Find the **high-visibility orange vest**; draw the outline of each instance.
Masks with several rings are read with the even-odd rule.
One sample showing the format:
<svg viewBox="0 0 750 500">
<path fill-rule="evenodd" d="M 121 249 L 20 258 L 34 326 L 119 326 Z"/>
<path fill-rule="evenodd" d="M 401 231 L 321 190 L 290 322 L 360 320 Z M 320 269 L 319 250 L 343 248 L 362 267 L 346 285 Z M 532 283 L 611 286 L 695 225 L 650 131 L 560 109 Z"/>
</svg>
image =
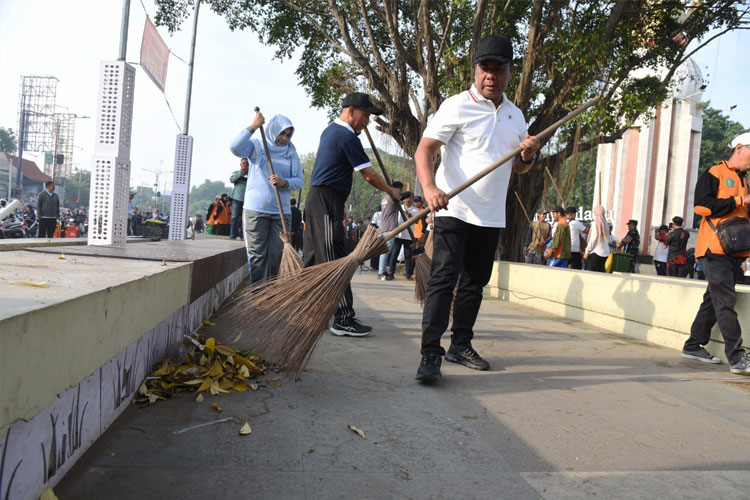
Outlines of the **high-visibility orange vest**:
<svg viewBox="0 0 750 500">
<path fill-rule="evenodd" d="M 737 205 L 733 211 L 720 217 L 711 217 L 711 222 L 716 226 L 723 221 L 733 216 L 748 217 L 748 210 L 741 198 L 748 193 L 748 186 L 725 161 L 710 168 L 707 173 L 718 179 L 718 186 L 715 198 L 727 198 L 734 197 Z M 695 255 L 697 259 L 704 256 L 708 250 L 715 254 L 724 254 L 719 238 L 706 221 L 706 217 L 710 215 L 710 211 L 707 207 L 695 206 L 695 212 L 703 217 L 699 229 Z M 740 257 L 750 257 L 750 251 L 734 255 Z"/>
</svg>

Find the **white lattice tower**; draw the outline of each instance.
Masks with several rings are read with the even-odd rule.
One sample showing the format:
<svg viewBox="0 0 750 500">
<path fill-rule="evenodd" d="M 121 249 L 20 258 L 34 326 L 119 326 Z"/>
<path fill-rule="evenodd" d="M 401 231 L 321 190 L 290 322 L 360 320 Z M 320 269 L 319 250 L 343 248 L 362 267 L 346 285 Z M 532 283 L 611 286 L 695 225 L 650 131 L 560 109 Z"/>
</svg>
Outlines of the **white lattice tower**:
<svg viewBox="0 0 750 500">
<path fill-rule="evenodd" d="M 100 79 L 95 148 L 92 162 L 88 245 L 125 245 L 127 236 L 127 219 L 130 176 L 130 154 L 135 74 L 135 69 L 124 61 L 102 61 L 100 69 Z"/>
<path fill-rule="evenodd" d="M 186 235 L 186 228 L 189 216 L 188 209 L 190 178 L 193 144 L 193 137 L 189 135 L 178 134 L 176 138 L 176 144 L 170 212 L 169 240 L 184 240 Z"/>
</svg>

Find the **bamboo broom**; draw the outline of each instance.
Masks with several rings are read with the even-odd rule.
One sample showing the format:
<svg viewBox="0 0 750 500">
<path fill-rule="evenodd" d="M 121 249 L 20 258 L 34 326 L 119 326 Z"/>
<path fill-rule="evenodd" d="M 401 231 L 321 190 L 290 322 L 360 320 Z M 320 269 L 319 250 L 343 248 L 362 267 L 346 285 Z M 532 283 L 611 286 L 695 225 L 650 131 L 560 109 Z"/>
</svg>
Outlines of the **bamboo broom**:
<svg viewBox="0 0 750 500">
<path fill-rule="evenodd" d="M 303 263 L 299 255 L 291 243 L 292 234 L 288 230 L 286 224 L 280 196 L 277 186 L 272 184 L 274 191 L 281 220 L 282 228 L 282 232 L 280 236 L 283 242 L 283 251 L 279 271 L 279 275 L 283 277 L 290 275 L 303 268 Z M 269 150 L 263 126 L 260 129 L 262 141 L 264 146 L 265 154 L 271 175 L 275 175 Z M 259 107 L 255 107 L 255 113 L 261 112 Z"/>
<path fill-rule="evenodd" d="M 385 235 L 379 235 L 373 226 L 369 226 L 352 253 L 342 258 L 302 269 L 282 279 L 277 277 L 249 288 L 238 302 L 234 315 L 236 320 L 246 325 L 252 325 L 255 332 L 264 338 L 258 350 L 259 355 L 267 361 L 276 364 L 297 380 L 306 365 L 319 339 L 329 324 L 343 294 L 360 264 L 365 261 L 388 250 L 386 243 L 431 210 L 426 208 Z M 522 151 L 518 147 L 446 194 L 450 199 L 516 156 Z M 601 98 L 597 97 L 587 102 L 538 134 L 538 138 L 545 138 L 562 125 L 598 102 Z"/>
</svg>

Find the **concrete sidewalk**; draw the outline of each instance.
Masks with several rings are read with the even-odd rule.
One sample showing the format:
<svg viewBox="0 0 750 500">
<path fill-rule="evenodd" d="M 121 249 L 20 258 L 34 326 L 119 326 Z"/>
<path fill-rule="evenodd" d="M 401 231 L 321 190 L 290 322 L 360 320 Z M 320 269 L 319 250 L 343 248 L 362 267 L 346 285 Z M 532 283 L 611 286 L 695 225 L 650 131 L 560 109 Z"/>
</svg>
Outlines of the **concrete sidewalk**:
<svg viewBox="0 0 750 500">
<path fill-rule="evenodd" d="M 424 387 L 413 381 L 419 362 L 421 308 L 413 302 L 413 281 L 378 282 L 373 272 L 365 272 L 354 277 L 355 308 L 361 321 L 374 327 L 374 335 L 367 338 L 336 338 L 325 333 L 301 381 L 273 380 L 278 374 L 263 376 L 260 390 L 211 396 L 198 405 L 190 393 L 145 408 L 129 407 L 54 489 L 59 498 L 240 499 L 585 499 L 750 499 L 750 379 L 729 374 L 727 365 L 703 365 L 683 360 L 677 351 L 654 346 L 494 299 L 485 299 L 477 324 L 474 346 L 493 365 L 489 372 L 478 372 L 444 361 L 442 383 Z M 204 332 L 230 343 L 238 331 L 221 312 Z M 236 347 L 250 348 L 257 344 L 252 332 L 246 331 Z M 253 427 L 250 436 L 237 435 L 246 420 Z M 349 423 L 367 432 L 364 440 L 347 428 Z M 214 401 L 224 410 L 219 414 L 210 405 Z"/>
</svg>

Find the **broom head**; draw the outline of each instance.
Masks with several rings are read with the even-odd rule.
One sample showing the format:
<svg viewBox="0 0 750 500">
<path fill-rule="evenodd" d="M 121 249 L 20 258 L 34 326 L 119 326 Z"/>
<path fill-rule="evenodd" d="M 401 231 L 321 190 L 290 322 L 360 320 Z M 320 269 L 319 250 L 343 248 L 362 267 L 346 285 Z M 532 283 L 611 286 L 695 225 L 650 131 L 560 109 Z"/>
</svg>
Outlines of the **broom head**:
<svg viewBox="0 0 750 500">
<path fill-rule="evenodd" d="M 423 305 L 427 286 L 431 270 L 431 264 L 433 252 L 433 235 L 434 231 L 430 231 L 424 246 L 424 252 L 417 256 L 415 260 L 415 298 L 419 303 Z"/>
<path fill-rule="evenodd" d="M 254 334 L 262 339 L 262 344 L 257 350 L 259 356 L 266 361 L 277 365 L 289 375 L 297 379 L 308 362 L 316 344 L 327 327 L 339 304 L 340 300 L 359 265 L 363 262 L 388 251 L 385 240 L 371 225 L 363 235 L 354 251 L 346 257 L 301 269 L 284 276 L 278 276 L 249 287 L 237 301 L 232 314 L 242 327 L 251 326 Z"/>
<path fill-rule="evenodd" d="M 279 271 L 279 275 L 282 277 L 286 277 L 295 273 L 303 268 L 303 263 L 301 258 L 291 243 L 291 233 L 281 233 L 281 238 L 284 243 L 281 261 Z"/>
</svg>

